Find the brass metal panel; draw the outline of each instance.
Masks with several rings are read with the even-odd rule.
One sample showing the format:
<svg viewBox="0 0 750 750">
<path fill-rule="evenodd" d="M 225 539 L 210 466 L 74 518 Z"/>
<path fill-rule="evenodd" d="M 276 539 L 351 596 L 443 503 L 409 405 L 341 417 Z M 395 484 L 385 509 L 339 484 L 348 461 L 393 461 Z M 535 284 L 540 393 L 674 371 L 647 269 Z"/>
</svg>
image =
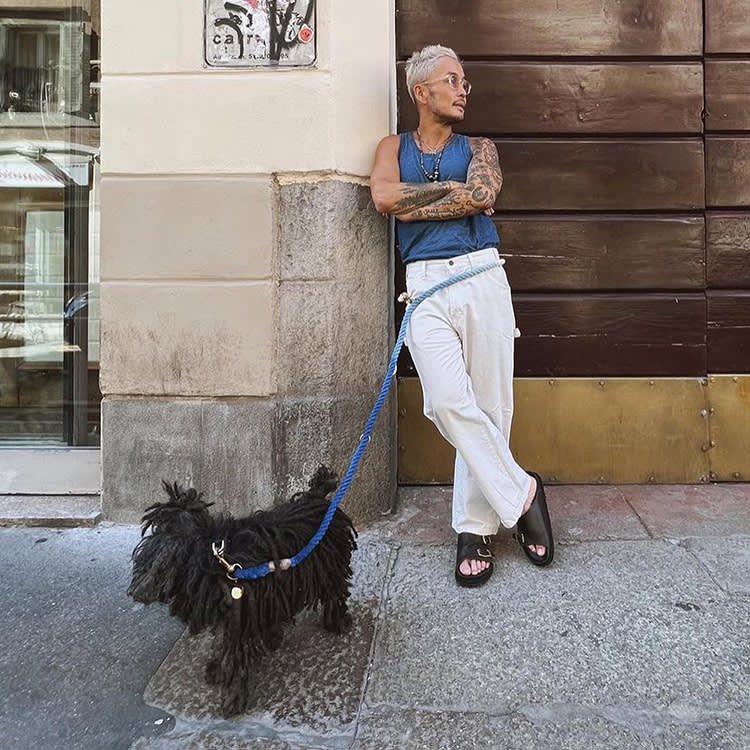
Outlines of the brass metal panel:
<svg viewBox="0 0 750 750">
<path fill-rule="evenodd" d="M 710 447 L 709 454 L 711 478 L 720 481 L 750 481 L 750 375 L 711 375 L 708 379 L 708 389 L 711 413 L 710 418 Z"/>
<path fill-rule="evenodd" d="M 417 377 L 398 378 L 398 482 L 404 484 L 448 484 L 452 482 L 455 456 L 455 450 L 442 437 L 432 422 L 423 415 L 423 404 L 421 384 Z"/>
<path fill-rule="evenodd" d="M 706 387 L 700 378 L 585 378 L 579 379 L 516 379 L 515 414 L 511 443 L 514 454 L 522 465 L 534 468 L 552 481 L 606 483 L 694 483 L 706 480 L 709 470 L 707 451 L 708 437 Z"/>
<path fill-rule="evenodd" d="M 516 378 L 515 383 L 515 410 L 511 446 L 519 463 L 535 470 L 551 481 L 574 483 L 694 483 L 707 480 L 709 473 L 709 435 L 706 387 L 701 378 L 572 378 L 568 379 Z M 417 378 L 401 378 L 399 384 L 399 482 L 404 483 L 448 483 L 452 481 L 453 451 L 422 414 L 421 389 Z"/>
</svg>

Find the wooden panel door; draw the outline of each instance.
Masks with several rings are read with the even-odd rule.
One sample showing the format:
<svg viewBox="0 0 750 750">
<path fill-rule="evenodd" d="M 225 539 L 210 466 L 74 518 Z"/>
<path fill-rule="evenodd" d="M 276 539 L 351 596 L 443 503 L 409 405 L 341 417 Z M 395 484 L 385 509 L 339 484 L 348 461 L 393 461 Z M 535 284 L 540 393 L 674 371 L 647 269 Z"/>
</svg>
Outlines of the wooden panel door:
<svg viewBox="0 0 750 750">
<path fill-rule="evenodd" d="M 750 246 L 750 0 L 500 0 L 396 0 L 398 131 L 414 129 L 417 117 L 404 85 L 404 63 L 413 50 L 438 42 L 455 48 L 473 85 L 464 121 L 456 130 L 494 139 L 506 180 L 494 214 L 521 335 L 516 341 L 516 374 L 531 394 L 546 383 L 552 389 L 564 382 L 596 385 L 621 377 L 623 383 L 643 378 L 649 394 L 664 377 L 664 394 L 675 392 L 674 417 L 681 409 L 678 382 L 745 395 L 750 385 Z M 709 424 L 701 415 L 715 412 L 690 404 L 685 421 L 663 422 L 675 434 L 697 414 L 689 429 L 700 432 Z M 400 375 L 416 375 L 407 351 L 399 363 Z M 750 466 L 734 466 L 727 478 L 750 476 Z M 715 442 L 700 440 L 703 467 Z M 732 421 L 741 410 L 730 408 L 712 418 Z M 397 294 L 403 286 L 403 268 L 397 267 Z M 737 432 L 750 440 L 747 426 Z M 703 481 L 717 476 L 707 471 Z"/>
<path fill-rule="evenodd" d="M 522 336 L 517 341 L 517 375 L 530 376 L 670 375 L 695 377 L 706 372 L 706 298 L 705 213 L 707 182 L 704 124 L 703 6 L 701 0 L 570 0 L 558 5 L 544 0 L 399 0 L 397 10 L 399 109 L 399 131 L 414 129 L 417 115 L 405 89 L 404 60 L 415 49 L 438 40 L 453 47 L 464 59 L 465 72 L 473 85 L 465 119 L 458 131 L 491 137 L 497 145 L 505 179 L 495 215 Z M 741 147 L 717 141 L 709 147 L 727 154 L 715 160 L 717 198 L 741 193 L 742 160 L 733 172 L 728 158 Z M 729 70 L 718 70 L 713 77 L 726 83 L 721 112 L 737 112 L 737 83 Z M 401 366 L 402 375 L 415 373 L 406 354 Z"/>
<path fill-rule="evenodd" d="M 705 0 L 706 18 L 705 78 L 706 86 L 706 178 L 707 224 L 708 370 L 713 373 L 750 373 L 750 251 L 750 0 Z"/>
</svg>

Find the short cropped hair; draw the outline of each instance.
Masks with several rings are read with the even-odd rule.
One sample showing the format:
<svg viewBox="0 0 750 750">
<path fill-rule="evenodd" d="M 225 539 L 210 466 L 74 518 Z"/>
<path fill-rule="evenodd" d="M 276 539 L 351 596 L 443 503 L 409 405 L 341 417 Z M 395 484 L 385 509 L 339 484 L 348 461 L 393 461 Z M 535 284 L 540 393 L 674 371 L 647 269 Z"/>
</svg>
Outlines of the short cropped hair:
<svg viewBox="0 0 750 750">
<path fill-rule="evenodd" d="M 412 101 L 415 102 L 414 91 L 415 86 L 429 79 L 437 66 L 438 60 L 444 57 L 449 57 L 461 62 L 453 49 L 439 45 L 430 45 L 412 54 L 407 61 L 405 66 L 406 74 L 406 82 L 409 95 Z"/>
</svg>

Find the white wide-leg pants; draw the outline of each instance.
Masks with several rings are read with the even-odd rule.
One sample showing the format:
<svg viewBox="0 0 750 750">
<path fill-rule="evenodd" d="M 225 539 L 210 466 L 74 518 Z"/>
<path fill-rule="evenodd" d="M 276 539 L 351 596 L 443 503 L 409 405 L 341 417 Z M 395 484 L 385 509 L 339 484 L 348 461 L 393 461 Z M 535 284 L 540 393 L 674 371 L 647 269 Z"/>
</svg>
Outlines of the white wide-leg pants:
<svg viewBox="0 0 750 750">
<path fill-rule="evenodd" d="M 532 479 L 516 462 L 509 447 L 513 407 L 513 358 L 516 330 L 510 289 L 503 266 L 499 266 L 441 290 L 420 304 L 411 317 L 406 342 L 420 378 L 424 396 L 424 413 L 456 449 L 452 519 L 453 530 L 483 535 L 496 534 L 500 523 L 507 528 L 514 526 L 521 514 Z M 491 248 L 449 259 L 417 261 L 408 264 L 406 270 L 407 291 L 412 298 L 450 276 L 499 259 L 498 250 Z"/>
</svg>

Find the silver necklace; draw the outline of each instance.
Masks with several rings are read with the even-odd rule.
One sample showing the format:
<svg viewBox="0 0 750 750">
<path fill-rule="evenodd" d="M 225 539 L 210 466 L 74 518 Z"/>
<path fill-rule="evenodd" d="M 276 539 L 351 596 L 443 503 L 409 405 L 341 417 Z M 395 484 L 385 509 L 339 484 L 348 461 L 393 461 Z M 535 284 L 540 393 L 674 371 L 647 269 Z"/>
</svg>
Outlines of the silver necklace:
<svg viewBox="0 0 750 750">
<path fill-rule="evenodd" d="M 424 144 L 418 129 L 416 130 L 419 144 L 419 160 L 422 173 L 429 182 L 435 182 L 439 181 L 439 170 L 441 159 L 446 148 L 452 139 L 454 134 L 451 134 L 445 141 L 439 151 L 433 149 L 431 153 L 435 156 L 435 162 L 431 171 L 428 172 L 424 163 L 424 152 L 423 150 Z"/>
</svg>

